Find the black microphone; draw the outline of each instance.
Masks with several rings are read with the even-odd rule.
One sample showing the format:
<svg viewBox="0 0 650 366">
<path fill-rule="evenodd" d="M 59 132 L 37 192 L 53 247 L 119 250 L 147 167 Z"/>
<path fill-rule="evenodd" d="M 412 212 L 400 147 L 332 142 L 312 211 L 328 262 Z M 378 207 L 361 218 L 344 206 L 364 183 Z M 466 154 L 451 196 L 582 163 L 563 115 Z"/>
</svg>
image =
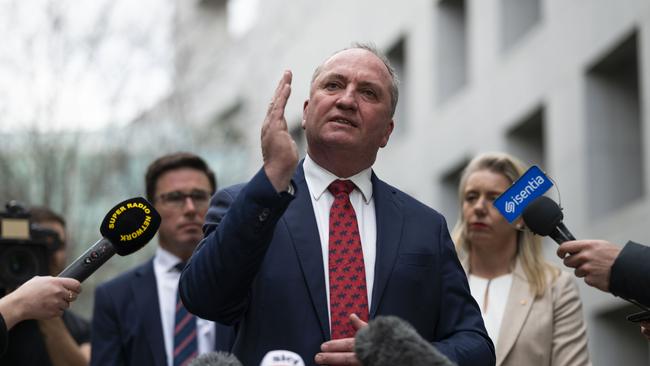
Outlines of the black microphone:
<svg viewBox="0 0 650 366">
<path fill-rule="evenodd" d="M 121 202 L 111 209 L 105 217 L 100 227 L 100 231 L 103 237 L 93 245 L 71 264 L 60 273 L 57 277 L 67 277 L 76 279 L 82 282 L 116 253 L 122 256 L 128 255 L 138 250 L 151 240 L 159 228 L 161 220 L 160 215 L 147 200 L 141 197 L 135 197 Z"/>
<path fill-rule="evenodd" d="M 524 210 L 522 214 L 523 221 L 530 230 L 534 233 L 541 236 L 550 236 L 556 243 L 561 244 L 566 241 L 576 240 L 575 238 L 562 221 L 563 217 L 562 210 L 556 202 L 545 196 L 540 196 L 531 203 Z"/>
<path fill-rule="evenodd" d="M 390 366 L 399 365 L 422 366 L 455 366 L 450 360 L 436 349 L 433 345 L 421 337 L 410 324 L 395 316 L 380 316 L 370 321 L 367 326 L 358 330 L 355 339 L 355 354 L 363 366 Z"/>
<path fill-rule="evenodd" d="M 189 363 L 188 366 L 243 366 L 241 362 L 237 358 L 237 357 L 231 354 L 223 352 L 209 352 L 198 356 Z"/>
</svg>

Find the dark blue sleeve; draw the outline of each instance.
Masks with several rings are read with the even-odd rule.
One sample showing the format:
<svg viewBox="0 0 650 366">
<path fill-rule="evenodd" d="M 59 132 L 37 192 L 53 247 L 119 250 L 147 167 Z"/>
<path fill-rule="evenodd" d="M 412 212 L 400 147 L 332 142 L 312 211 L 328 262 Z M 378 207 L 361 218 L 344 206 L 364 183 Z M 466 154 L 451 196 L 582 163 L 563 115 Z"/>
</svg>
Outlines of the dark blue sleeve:
<svg viewBox="0 0 650 366">
<path fill-rule="evenodd" d="M 612 265 L 610 281 L 610 292 L 615 295 L 621 297 L 635 300 L 646 306 L 650 306 L 650 247 L 630 241 L 625 246 Z"/>
<path fill-rule="evenodd" d="M 446 227 L 446 222 L 442 220 L 440 243 L 441 251 L 440 255 L 441 281 L 441 299 L 439 319 L 436 331 L 437 339 L 443 339 L 432 344 L 457 365 L 495 365 L 496 360 L 494 346 L 486 331 L 480 310 L 470 292 L 466 276 L 459 261 L 452 241 Z"/>
<path fill-rule="evenodd" d="M 91 342 L 91 365 L 123 365 L 125 362 L 120 342 L 120 335 L 117 314 L 110 295 L 105 287 L 99 285 L 95 292 L 94 306 L 92 323 Z"/>
<path fill-rule="evenodd" d="M 181 275 L 180 284 L 180 293 L 184 303 L 189 311 L 203 318 L 229 325 L 235 324 L 247 308 L 251 286 L 258 272 L 272 238 L 275 226 L 293 198 L 289 193 L 277 193 L 265 174 L 265 170 L 261 169 L 246 185 L 223 189 L 212 198 L 204 227 L 204 237 Z"/>
</svg>

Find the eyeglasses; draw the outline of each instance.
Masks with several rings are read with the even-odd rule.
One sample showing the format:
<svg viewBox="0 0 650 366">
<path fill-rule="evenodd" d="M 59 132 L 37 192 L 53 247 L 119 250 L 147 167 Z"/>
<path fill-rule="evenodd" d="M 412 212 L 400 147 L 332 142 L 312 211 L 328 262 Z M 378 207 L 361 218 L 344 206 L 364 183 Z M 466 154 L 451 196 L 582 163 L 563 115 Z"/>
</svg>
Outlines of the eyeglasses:
<svg viewBox="0 0 650 366">
<path fill-rule="evenodd" d="M 186 193 L 179 191 L 174 191 L 166 193 L 160 194 L 158 198 L 162 204 L 169 207 L 178 208 L 183 208 L 187 202 L 187 198 L 191 199 L 195 207 L 200 209 L 207 208 L 210 197 L 210 193 L 204 190 L 194 189 L 190 193 Z"/>
</svg>

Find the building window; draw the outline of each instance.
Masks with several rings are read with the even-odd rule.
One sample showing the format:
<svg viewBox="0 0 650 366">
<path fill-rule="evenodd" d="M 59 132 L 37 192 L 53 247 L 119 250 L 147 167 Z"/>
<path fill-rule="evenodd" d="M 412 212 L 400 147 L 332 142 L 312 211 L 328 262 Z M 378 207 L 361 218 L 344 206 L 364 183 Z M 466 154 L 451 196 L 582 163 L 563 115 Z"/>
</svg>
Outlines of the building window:
<svg viewBox="0 0 650 366">
<path fill-rule="evenodd" d="M 523 36 L 527 34 L 530 29 L 540 22 L 541 16 L 541 5 L 539 0 L 501 0 L 501 7 L 500 11 L 501 17 L 501 42 L 502 50 L 506 50 L 518 42 Z"/>
<path fill-rule="evenodd" d="M 545 153 L 544 146 L 544 111 L 543 107 L 538 107 L 525 115 L 515 123 L 513 127 L 509 129 L 506 136 L 507 146 L 507 151 L 522 161 L 526 166 L 537 165 L 544 170 L 544 157 Z"/>
<path fill-rule="evenodd" d="M 437 62 L 437 102 L 442 103 L 461 89 L 467 83 L 467 32 L 466 9 L 465 0 L 442 0 L 438 2 L 437 15 L 437 46 L 435 47 Z"/>
<path fill-rule="evenodd" d="M 624 206 L 643 196 L 643 179 L 644 173 L 639 84 L 638 39 L 636 31 L 613 47 L 589 67 L 586 74 L 586 138 L 589 182 L 585 185 L 589 193 L 589 213 L 595 218 Z"/>
</svg>

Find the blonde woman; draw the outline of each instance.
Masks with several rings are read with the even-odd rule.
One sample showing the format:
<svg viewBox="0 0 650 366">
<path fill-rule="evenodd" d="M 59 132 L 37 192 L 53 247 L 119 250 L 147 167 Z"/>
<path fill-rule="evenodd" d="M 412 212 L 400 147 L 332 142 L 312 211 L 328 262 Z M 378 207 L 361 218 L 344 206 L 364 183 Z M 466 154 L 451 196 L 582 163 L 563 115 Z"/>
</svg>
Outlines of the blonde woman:
<svg viewBox="0 0 650 366">
<path fill-rule="evenodd" d="M 460 216 L 452 235 L 461 261 L 468 276 L 471 292 L 480 307 L 487 330 L 495 345 L 496 351 L 496 365 L 531 365 L 542 366 L 589 365 L 586 332 L 577 288 L 570 274 L 561 271 L 544 260 L 541 250 L 541 240 L 528 231 L 523 231 L 508 223 L 491 203 L 524 173 L 523 165 L 507 154 L 492 153 L 478 156 L 469 163 L 462 175 L 459 190 L 461 209 Z"/>
</svg>

